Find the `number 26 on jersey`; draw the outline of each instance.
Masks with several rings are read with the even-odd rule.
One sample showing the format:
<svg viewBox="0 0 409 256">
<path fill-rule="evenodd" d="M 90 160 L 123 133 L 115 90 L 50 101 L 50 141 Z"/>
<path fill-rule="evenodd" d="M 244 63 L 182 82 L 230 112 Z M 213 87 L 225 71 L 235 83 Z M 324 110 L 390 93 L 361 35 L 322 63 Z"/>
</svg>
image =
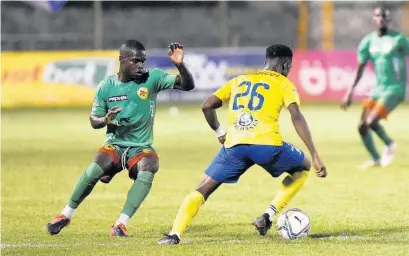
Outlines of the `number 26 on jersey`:
<svg viewBox="0 0 409 256">
<path fill-rule="evenodd" d="M 237 110 L 242 109 L 246 106 L 239 104 L 239 99 L 241 98 L 250 97 L 247 108 L 252 111 L 256 111 L 261 109 L 263 107 L 264 101 L 264 97 L 260 93 L 258 90 L 261 86 L 262 87 L 266 90 L 267 90 L 271 87 L 266 83 L 257 83 L 253 84 L 249 81 L 242 81 L 238 86 L 238 88 L 245 87 L 244 92 L 236 94 L 234 98 L 232 109 L 233 110 Z"/>
</svg>

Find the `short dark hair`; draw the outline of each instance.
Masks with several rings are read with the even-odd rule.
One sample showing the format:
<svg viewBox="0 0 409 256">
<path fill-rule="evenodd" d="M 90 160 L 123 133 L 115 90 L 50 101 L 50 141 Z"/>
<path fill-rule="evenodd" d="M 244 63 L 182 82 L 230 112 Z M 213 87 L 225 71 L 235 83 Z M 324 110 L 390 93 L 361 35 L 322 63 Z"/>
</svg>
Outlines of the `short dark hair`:
<svg viewBox="0 0 409 256">
<path fill-rule="evenodd" d="M 266 57 L 267 59 L 278 58 L 291 58 L 293 57 L 293 53 L 291 49 L 287 46 L 282 44 L 273 44 L 266 49 Z"/>
<path fill-rule="evenodd" d="M 388 6 L 382 5 L 377 5 L 375 9 L 373 10 L 380 9 L 380 11 L 385 13 L 386 16 L 391 16 L 391 13 L 390 8 L 386 7 Z"/>
<path fill-rule="evenodd" d="M 123 46 L 125 46 L 127 48 L 137 50 L 145 50 L 145 48 L 142 43 L 136 40 L 126 40 Z"/>
</svg>

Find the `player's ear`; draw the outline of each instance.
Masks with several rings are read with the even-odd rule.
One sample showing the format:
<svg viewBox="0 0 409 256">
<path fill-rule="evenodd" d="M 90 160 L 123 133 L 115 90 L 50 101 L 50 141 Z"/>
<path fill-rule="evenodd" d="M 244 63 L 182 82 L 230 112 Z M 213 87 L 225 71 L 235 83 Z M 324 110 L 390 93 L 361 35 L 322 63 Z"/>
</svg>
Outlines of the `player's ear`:
<svg viewBox="0 0 409 256">
<path fill-rule="evenodd" d="M 119 61 L 122 65 L 124 58 L 123 56 L 119 56 Z"/>
</svg>

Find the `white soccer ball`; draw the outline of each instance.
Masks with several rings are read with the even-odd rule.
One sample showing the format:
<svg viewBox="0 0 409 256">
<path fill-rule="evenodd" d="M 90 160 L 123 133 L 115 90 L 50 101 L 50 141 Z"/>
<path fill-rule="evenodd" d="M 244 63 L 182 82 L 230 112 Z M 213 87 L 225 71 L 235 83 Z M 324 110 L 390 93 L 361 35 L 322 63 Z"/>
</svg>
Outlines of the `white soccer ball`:
<svg viewBox="0 0 409 256">
<path fill-rule="evenodd" d="M 288 210 L 284 212 L 278 217 L 277 222 L 278 231 L 283 238 L 292 240 L 295 239 L 299 239 L 305 237 L 309 234 L 311 227 L 310 219 L 305 213 L 298 209 L 293 208 Z"/>
<path fill-rule="evenodd" d="M 168 113 L 172 116 L 176 116 L 179 115 L 179 110 L 178 108 L 173 106 L 174 107 L 170 107 L 168 111 L 170 112 Z"/>
</svg>

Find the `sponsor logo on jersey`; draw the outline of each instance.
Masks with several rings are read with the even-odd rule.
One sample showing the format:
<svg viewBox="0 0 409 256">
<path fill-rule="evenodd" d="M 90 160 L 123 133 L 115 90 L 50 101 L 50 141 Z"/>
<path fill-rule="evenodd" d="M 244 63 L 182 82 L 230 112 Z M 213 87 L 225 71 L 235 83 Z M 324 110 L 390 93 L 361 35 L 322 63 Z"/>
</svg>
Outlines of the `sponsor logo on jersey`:
<svg viewBox="0 0 409 256">
<path fill-rule="evenodd" d="M 381 53 L 386 54 L 390 52 L 393 48 L 393 43 L 389 41 L 385 42 L 383 42 L 383 43 L 379 45 L 371 46 L 369 50 L 372 53 Z"/>
<path fill-rule="evenodd" d="M 243 112 L 235 121 L 233 124 L 236 130 L 243 131 L 247 131 L 255 128 L 258 124 L 258 120 L 253 117 L 250 112 Z"/>
<path fill-rule="evenodd" d="M 112 102 L 123 101 L 128 100 L 128 96 L 126 95 L 117 95 L 119 96 L 114 96 L 108 97 L 108 102 Z"/>
<path fill-rule="evenodd" d="M 146 87 L 142 87 L 137 91 L 137 95 L 142 99 L 146 99 L 148 96 L 148 89 Z"/>
</svg>

